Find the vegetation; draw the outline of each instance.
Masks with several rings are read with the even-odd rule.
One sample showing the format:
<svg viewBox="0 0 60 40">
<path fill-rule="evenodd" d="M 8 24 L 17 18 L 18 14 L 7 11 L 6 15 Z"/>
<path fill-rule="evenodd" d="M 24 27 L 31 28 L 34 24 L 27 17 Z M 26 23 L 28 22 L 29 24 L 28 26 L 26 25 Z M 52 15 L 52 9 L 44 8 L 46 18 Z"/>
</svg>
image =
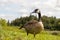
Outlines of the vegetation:
<svg viewBox="0 0 60 40">
<path fill-rule="evenodd" d="M 6 20 L 1 18 L 0 21 L 0 26 L 6 26 L 7 25 Z"/>
<path fill-rule="evenodd" d="M 9 19 L 7 23 L 5 19 L 0 19 L 0 40 L 60 40 L 60 31 L 54 31 L 56 30 L 60 30 L 60 19 L 55 17 L 52 17 L 42 16 L 42 20 L 44 24 L 45 29 L 48 30 L 46 29 L 50 30 L 54 30 L 52 31 L 44 31 L 39 34 L 38 33 L 34 39 L 34 36 L 31 34 L 28 35 L 28 37 L 25 31 L 26 30 L 19 29 L 19 27 L 23 25 L 27 22 L 34 19 L 36 20 L 38 19 L 34 16 L 30 16 L 28 17 L 24 17 L 18 18 L 14 20 L 10 23 L 9 24 Z"/>
<path fill-rule="evenodd" d="M 29 21 L 34 19 L 37 20 L 37 18 L 36 17 L 31 15 L 32 16 L 27 17 L 23 17 L 19 18 L 16 19 L 11 22 L 11 25 L 17 26 L 21 26 L 28 22 Z"/>
<path fill-rule="evenodd" d="M 42 19 L 45 29 L 54 30 L 60 30 L 60 19 L 59 18 L 57 19 L 58 18 L 51 16 L 53 17 L 42 16 Z M 28 22 L 29 21 L 35 19 L 33 20 L 37 20 L 37 17 L 30 15 L 32 16 L 27 17 L 23 17 L 19 18 L 16 19 L 11 22 L 11 25 L 17 26 L 21 26 Z"/>
<path fill-rule="evenodd" d="M 37 35 L 36 35 L 35 39 L 34 36 L 31 34 L 30 34 L 27 36 L 25 31 L 21 29 L 21 30 L 17 28 L 19 27 L 9 26 L 0 26 L 0 40 L 60 40 L 60 32 L 58 32 L 58 35 L 54 35 L 50 33 L 52 32 L 48 31 L 44 31 Z"/>
</svg>

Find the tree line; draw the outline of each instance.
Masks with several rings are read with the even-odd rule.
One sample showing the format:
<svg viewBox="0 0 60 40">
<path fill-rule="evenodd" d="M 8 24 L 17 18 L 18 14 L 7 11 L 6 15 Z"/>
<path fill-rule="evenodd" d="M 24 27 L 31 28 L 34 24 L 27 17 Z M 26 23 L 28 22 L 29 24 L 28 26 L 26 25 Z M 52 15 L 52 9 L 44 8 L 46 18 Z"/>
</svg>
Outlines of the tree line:
<svg viewBox="0 0 60 40">
<path fill-rule="evenodd" d="M 60 18 L 52 17 L 54 16 L 49 17 L 44 15 L 44 17 L 43 15 L 41 19 L 44 25 L 45 30 L 46 29 L 53 30 L 60 30 Z M 28 17 L 24 17 L 18 18 L 16 19 L 11 22 L 11 25 L 16 26 L 21 26 L 28 22 L 28 21 L 33 20 L 38 20 L 38 18 L 32 15 Z"/>
<path fill-rule="evenodd" d="M 35 16 L 32 15 L 28 17 L 24 17 L 16 18 L 16 19 L 11 21 L 11 23 L 9 23 L 9 19 L 7 23 L 5 19 L 0 19 L 0 26 L 16 26 L 20 27 L 29 21 L 33 20 L 37 20 L 39 19 Z M 44 25 L 44 28 L 50 30 L 60 30 L 60 18 L 52 17 L 54 16 L 49 17 L 44 15 L 44 17 L 43 15 L 41 19 Z"/>
</svg>

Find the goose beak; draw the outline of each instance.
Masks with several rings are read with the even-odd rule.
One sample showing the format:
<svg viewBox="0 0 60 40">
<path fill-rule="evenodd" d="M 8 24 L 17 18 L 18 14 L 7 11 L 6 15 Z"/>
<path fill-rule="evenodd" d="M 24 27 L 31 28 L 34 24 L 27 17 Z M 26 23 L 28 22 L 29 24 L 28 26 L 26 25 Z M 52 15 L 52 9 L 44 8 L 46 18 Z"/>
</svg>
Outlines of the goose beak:
<svg viewBox="0 0 60 40">
<path fill-rule="evenodd" d="M 32 14 L 37 12 L 34 11 L 29 14 L 32 15 Z"/>
<path fill-rule="evenodd" d="M 32 13 L 36 13 L 34 10 Z"/>
</svg>

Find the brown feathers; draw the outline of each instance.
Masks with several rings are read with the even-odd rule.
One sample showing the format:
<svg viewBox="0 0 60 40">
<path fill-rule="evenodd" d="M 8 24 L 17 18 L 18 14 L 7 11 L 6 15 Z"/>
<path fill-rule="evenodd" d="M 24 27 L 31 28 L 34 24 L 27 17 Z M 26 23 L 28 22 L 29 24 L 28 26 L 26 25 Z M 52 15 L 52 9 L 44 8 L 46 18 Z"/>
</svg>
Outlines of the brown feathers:
<svg viewBox="0 0 60 40">
<path fill-rule="evenodd" d="M 34 35 L 34 36 L 42 31 L 43 29 L 42 25 L 37 21 L 35 20 L 31 20 L 33 21 L 30 21 L 23 26 L 25 29 L 27 33 L 35 34 Z"/>
</svg>

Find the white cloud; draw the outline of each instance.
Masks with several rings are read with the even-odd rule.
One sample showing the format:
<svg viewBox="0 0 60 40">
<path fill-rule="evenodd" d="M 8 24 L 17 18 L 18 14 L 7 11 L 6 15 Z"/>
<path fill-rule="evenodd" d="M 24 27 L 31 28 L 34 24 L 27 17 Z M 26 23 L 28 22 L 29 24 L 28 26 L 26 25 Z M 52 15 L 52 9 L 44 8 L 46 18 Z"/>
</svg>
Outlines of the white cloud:
<svg viewBox="0 0 60 40">
<path fill-rule="evenodd" d="M 4 14 L 0 14 L 0 18 L 2 16 L 6 16 Z"/>
<path fill-rule="evenodd" d="M 60 14 L 60 7 L 57 7 L 58 4 L 60 5 L 60 3 L 58 3 L 57 4 L 57 0 L 0 0 L 0 9 L 3 10 L 1 9 L 8 11 L 6 13 L 9 11 L 10 12 L 12 12 L 11 15 L 8 15 L 4 13 L 4 10 L 3 12 L 2 10 L 3 14 L 0 13 L 0 17 L 2 17 L 6 19 L 10 19 L 10 20 L 15 18 L 17 17 L 12 14 L 14 12 L 14 13 L 17 12 L 17 15 L 19 12 L 21 17 L 22 15 L 23 17 L 28 16 L 33 9 L 38 8 L 41 10 L 43 16 L 44 15 L 50 16 L 54 16 L 58 17 L 59 14 L 60 16 L 59 12 Z M 57 14 L 58 12 L 58 16 Z M 18 15 L 16 16 L 18 17 Z M 8 14 L 9 14 L 10 13 L 8 13 Z M 55 15 L 55 13 L 56 13 L 56 14 Z M 16 15 L 16 14 L 15 14 L 15 15 Z"/>
<path fill-rule="evenodd" d="M 22 17 L 25 17 L 30 15 L 24 14 L 23 13 Z"/>
<path fill-rule="evenodd" d="M 56 3 L 57 7 L 60 7 L 60 0 L 57 0 L 57 5 Z"/>
<path fill-rule="evenodd" d="M 15 19 L 16 18 L 18 17 L 11 15 L 0 14 L 0 18 L 6 19 L 8 21 L 9 20 L 10 21 Z"/>
<path fill-rule="evenodd" d="M 24 13 L 30 12 L 26 9 L 21 9 L 17 12 L 24 12 L 22 13 L 26 12 Z"/>
<path fill-rule="evenodd" d="M 12 8 L 8 7 L 6 7 L 5 10 L 12 10 Z"/>
</svg>

